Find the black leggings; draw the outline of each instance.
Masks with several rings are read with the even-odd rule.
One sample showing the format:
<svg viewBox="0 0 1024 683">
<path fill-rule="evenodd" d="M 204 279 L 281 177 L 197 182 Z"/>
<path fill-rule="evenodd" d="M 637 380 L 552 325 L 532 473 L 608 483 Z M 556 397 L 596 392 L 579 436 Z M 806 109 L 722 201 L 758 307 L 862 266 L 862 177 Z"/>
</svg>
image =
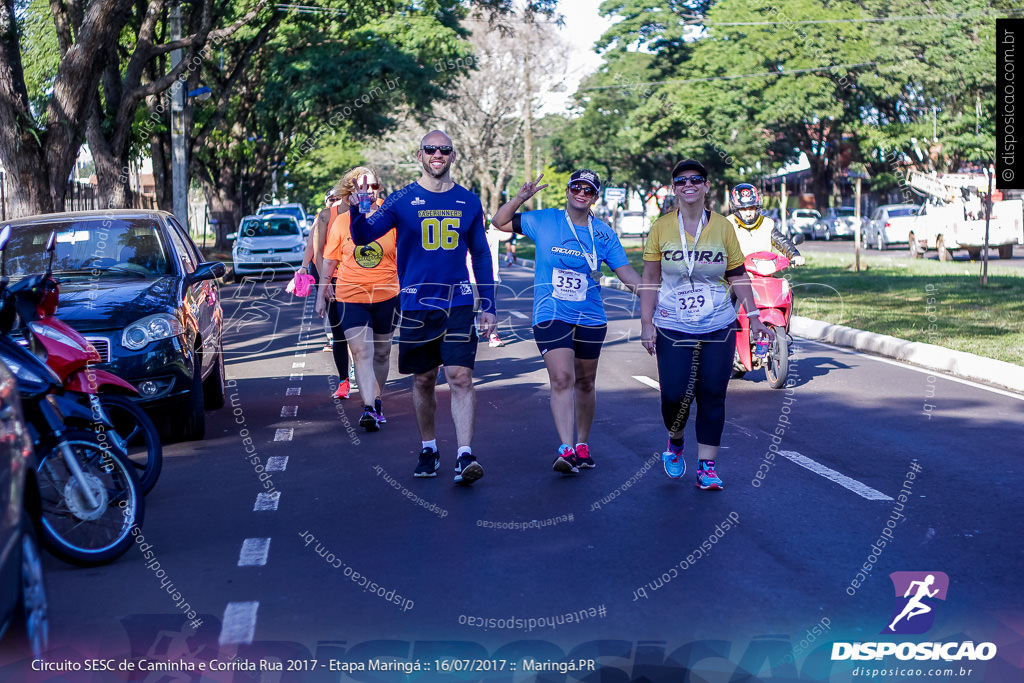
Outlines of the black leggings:
<svg viewBox="0 0 1024 683">
<path fill-rule="evenodd" d="M 656 353 L 661 391 L 661 406 L 664 424 L 670 432 L 681 432 L 687 421 L 692 400 L 696 397 L 697 413 L 695 424 L 697 443 L 719 447 L 725 422 L 725 398 L 732 371 L 735 351 L 735 327 L 731 325 L 713 332 L 704 334 L 691 334 L 657 328 Z"/>
<path fill-rule="evenodd" d="M 340 315 L 334 302 L 334 297 L 330 296 L 327 307 L 327 316 L 332 332 L 333 341 L 332 346 L 332 353 L 337 370 L 340 382 L 344 382 L 348 377 L 349 365 L 347 341 L 341 326 Z M 315 264 L 310 262 L 310 274 L 315 278 L 315 282 L 319 285 L 320 277 Z M 332 278 L 330 285 L 332 292 L 335 285 L 335 279 Z M 317 296 L 319 290 L 314 290 Z"/>
</svg>

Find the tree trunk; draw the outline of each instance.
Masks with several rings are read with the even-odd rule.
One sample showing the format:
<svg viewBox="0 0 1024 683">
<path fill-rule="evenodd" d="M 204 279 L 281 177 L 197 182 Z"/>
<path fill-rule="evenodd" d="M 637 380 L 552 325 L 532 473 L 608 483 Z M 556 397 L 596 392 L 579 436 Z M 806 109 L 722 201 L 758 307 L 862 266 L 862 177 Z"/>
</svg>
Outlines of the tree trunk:
<svg viewBox="0 0 1024 683">
<path fill-rule="evenodd" d="M 126 164 L 122 164 L 119 159 L 128 159 L 127 150 L 123 150 L 120 154 L 111 149 L 110 143 L 102 133 L 100 118 L 99 104 L 97 102 L 86 126 L 86 137 L 95 165 L 98 197 L 104 206 L 109 209 L 128 208 L 128 185 L 130 174 Z"/>
<path fill-rule="evenodd" d="M 215 230 L 216 237 L 214 246 L 215 250 L 226 250 L 230 248 L 230 244 L 226 238 L 227 233 L 235 231 L 241 220 L 244 211 L 237 197 L 236 182 L 232 168 L 222 168 L 216 182 L 201 181 L 211 218 L 216 221 Z"/>
</svg>

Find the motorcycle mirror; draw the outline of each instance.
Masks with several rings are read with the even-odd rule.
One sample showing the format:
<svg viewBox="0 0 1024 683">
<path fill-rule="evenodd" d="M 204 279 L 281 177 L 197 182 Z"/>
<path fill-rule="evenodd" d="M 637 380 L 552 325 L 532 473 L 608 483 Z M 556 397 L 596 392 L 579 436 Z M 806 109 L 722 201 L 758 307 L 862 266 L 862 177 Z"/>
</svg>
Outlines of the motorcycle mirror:
<svg viewBox="0 0 1024 683">
<path fill-rule="evenodd" d="M 45 249 L 49 254 L 49 258 L 46 273 L 46 277 L 49 278 L 52 273 L 52 265 L 55 254 L 56 244 L 56 230 L 52 230 L 47 240 Z"/>
</svg>

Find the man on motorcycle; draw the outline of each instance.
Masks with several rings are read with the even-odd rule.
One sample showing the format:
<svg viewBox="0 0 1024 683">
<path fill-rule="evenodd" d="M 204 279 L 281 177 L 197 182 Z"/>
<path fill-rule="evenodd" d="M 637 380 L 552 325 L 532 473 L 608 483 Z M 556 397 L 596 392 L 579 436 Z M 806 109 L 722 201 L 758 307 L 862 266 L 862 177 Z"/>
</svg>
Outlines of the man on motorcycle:
<svg viewBox="0 0 1024 683">
<path fill-rule="evenodd" d="M 742 250 L 745 256 L 760 251 L 776 251 L 786 256 L 796 266 L 803 265 L 805 260 L 794 244 L 777 229 L 774 220 L 761 214 L 761 200 L 759 191 L 752 184 L 742 183 L 735 186 L 731 192 L 731 201 L 734 212 L 727 217 L 733 225 Z"/>
</svg>

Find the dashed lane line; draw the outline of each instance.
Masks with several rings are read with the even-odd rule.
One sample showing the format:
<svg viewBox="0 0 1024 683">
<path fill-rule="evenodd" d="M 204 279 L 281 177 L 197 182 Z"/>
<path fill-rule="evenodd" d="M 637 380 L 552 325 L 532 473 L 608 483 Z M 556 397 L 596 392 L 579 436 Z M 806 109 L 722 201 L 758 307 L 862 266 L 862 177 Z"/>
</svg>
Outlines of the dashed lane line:
<svg viewBox="0 0 1024 683">
<path fill-rule="evenodd" d="M 265 566 L 269 555 L 270 538 L 246 538 L 243 542 L 240 552 L 238 563 L 238 567 L 253 566 Z"/>
<path fill-rule="evenodd" d="M 273 492 L 258 493 L 254 506 L 253 511 L 273 511 L 277 510 L 281 494 L 280 490 Z"/>
<path fill-rule="evenodd" d="M 878 491 L 860 482 L 827 467 L 795 451 L 781 451 L 777 452 L 782 456 L 799 465 L 836 483 L 868 500 L 888 501 L 893 499 L 885 494 Z"/>
<path fill-rule="evenodd" d="M 253 640 L 259 601 L 237 602 L 228 603 L 223 616 L 221 632 L 218 641 L 220 645 L 243 644 L 251 644 Z"/>
<path fill-rule="evenodd" d="M 288 463 L 289 456 L 272 456 L 268 458 L 266 466 L 266 471 L 285 471 Z"/>
</svg>

